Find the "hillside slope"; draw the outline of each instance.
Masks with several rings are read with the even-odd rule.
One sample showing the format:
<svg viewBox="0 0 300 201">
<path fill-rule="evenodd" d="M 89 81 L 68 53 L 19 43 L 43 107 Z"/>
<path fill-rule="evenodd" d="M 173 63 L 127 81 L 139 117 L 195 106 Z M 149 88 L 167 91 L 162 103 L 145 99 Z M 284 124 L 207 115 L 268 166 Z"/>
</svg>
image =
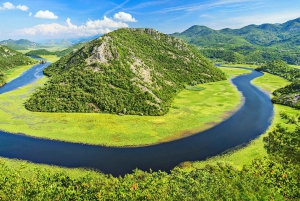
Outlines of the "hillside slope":
<svg viewBox="0 0 300 201">
<path fill-rule="evenodd" d="M 4 73 L 5 71 L 20 65 L 27 65 L 35 63 L 35 61 L 24 55 L 23 54 L 11 49 L 10 48 L 3 45 L 0 45 L 0 86 L 2 86 L 5 82 L 5 77 Z"/>
<path fill-rule="evenodd" d="M 285 105 L 299 109 L 300 109 L 300 81 L 299 79 L 288 85 L 273 92 L 274 96 L 272 99 L 272 102 L 279 104 Z"/>
<path fill-rule="evenodd" d="M 273 61 L 261 66 L 260 68 L 257 68 L 257 70 L 270 73 L 284 78 L 292 82 L 291 84 L 284 87 L 276 90 L 273 93 L 274 97 L 273 95 L 272 102 L 275 103 L 285 105 L 299 109 L 300 109 L 300 70 L 289 66 L 283 61 Z"/>
<path fill-rule="evenodd" d="M 214 66 L 196 50 L 179 39 L 160 33 L 152 29 L 133 29 L 123 28 L 105 35 L 86 44 L 83 48 L 64 57 L 44 70 L 45 74 L 52 77 L 45 87 L 37 91 L 26 103 L 26 108 L 33 111 L 62 112 L 97 112 L 131 114 L 150 115 L 162 115 L 168 112 L 170 106 L 173 99 L 177 92 L 183 89 L 186 84 L 194 84 L 221 80 L 225 79 L 224 74 Z"/>
</svg>

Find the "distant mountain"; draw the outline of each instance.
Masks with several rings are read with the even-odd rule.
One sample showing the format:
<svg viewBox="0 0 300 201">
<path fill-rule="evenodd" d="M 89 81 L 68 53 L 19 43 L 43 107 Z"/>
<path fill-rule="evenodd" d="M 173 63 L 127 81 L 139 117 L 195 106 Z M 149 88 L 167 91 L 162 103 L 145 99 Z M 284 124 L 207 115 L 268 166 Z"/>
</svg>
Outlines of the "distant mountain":
<svg viewBox="0 0 300 201">
<path fill-rule="evenodd" d="M 14 40 L 10 39 L 8 40 L 4 40 L 0 42 L 0 44 L 4 45 L 11 48 L 15 50 L 24 50 L 30 48 L 39 48 L 43 46 L 39 44 L 28 40 L 26 39 Z"/>
<path fill-rule="evenodd" d="M 56 56 L 61 57 L 76 51 L 83 47 L 85 43 L 80 43 L 73 45 L 66 49 L 59 51 L 51 51 L 44 49 L 40 49 L 32 50 L 26 53 L 25 55 L 33 57 L 40 57 L 44 55 L 58 55 Z"/>
<path fill-rule="evenodd" d="M 243 38 L 238 36 L 234 36 L 230 34 L 225 34 L 217 30 L 214 30 L 205 26 L 194 25 L 188 29 L 181 33 L 175 33 L 170 35 L 173 36 L 181 38 L 188 42 L 188 43 L 203 47 L 208 47 L 215 46 L 220 47 L 233 45 L 237 45 L 237 44 L 241 46 L 244 45 L 252 45 Z"/>
<path fill-rule="evenodd" d="M 32 111 L 51 112 L 90 112 L 105 113 L 147 115 L 162 115 L 167 113 L 176 94 L 183 89 L 185 85 L 193 85 L 200 83 L 222 80 L 226 79 L 224 73 L 217 68 L 194 48 L 180 39 L 163 34 L 153 29 L 135 29 L 123 28 L 109 33 L 97 39 L 91 41 L 78 50 L 67 55 L 51 65 L 44 70 L 45 75 L 50 77 L 49 82 L 41 89 L 34 94 L 26 103 L 26 108 Z"/>
<path fill-rule="evenodd" d="M 204 47 L 220 46 L 224 46 L 224 42 L 227 46 L 232 44 L 236 46 L 249 45 L 256 45 L 268 47 L 274 44 L 284 44 L 287 40 L 300 35 L 300 18 L 296 18 L 298 19 L 291 20 L 282 24 L 271 24 L 253 25 L 249 25 L 239 29 L 231 29 L 227 28 L 220 30 L 214 30 L 204 26 L 195 25 L 191 27 L 185 31 L 181 33 L 176 33 L 170 35 L 174 36 L 179 37 L 189 42 L 189 43 Z"/>
<path fill-rule="evenodd" d="M 64 46 L 69 47 L 73 45 L 74 44 L 70 41 L 66 39 L 63 39 L 56 44 L 58 44 L 62 46 Z"/>
<path fill-rule="evenodd" d="M 55 46 L 56 45 L 56 41 L 54 40 L 48 40 L 47 42 L 42 45 L 47 46 Z"/>
<path fill-rule="evenodd" d="M 290 64 L 300 64 L 300 18 L 291 20 L 281 24 L 273 24 L 249 25 L 239 29 L 233 29 L 227 28 L 220 30 L 216 30 L 203 26 L 195 25 L 186 30 L 181 33 L 176 33 L 170 35 L 173 36 L 178 37 L 193 45 L 199 46 L 200 51 L 203 55 L 216 61 L 235 62 L 240 62 L 263 63 L 274 60 L 283 60 Z"/>
<path fill-rule="evenodd" d="M 46 43 L 42 44 L 46 47 L 62 47 L 66 48 L 72 46 L 73 44 L 72 42 L 66 39 L 56 40 L 50 39 L 52 40 L 48 40 Z"/>
<path fill-rule="evenodd" d="M 66 55 L 71 53 L 77 51 L 85 45 L 87 43 L 82 42 L 80 43 L 76 43 L 78 44 L 73 45 L 70 47 L 61 51 L 56 52 L 56 54 L 59 58 L 60 57 L 66 56 Z"/>
<path fill-rule="evenodd" d="M 87 37 L 83 37 L 71 39 L 68 39 L 74 44 L 81 43 L 85 43 L 100 37 L 102 36 L 102 34 L 98 34 L 93 36 Z"/>
</svg>

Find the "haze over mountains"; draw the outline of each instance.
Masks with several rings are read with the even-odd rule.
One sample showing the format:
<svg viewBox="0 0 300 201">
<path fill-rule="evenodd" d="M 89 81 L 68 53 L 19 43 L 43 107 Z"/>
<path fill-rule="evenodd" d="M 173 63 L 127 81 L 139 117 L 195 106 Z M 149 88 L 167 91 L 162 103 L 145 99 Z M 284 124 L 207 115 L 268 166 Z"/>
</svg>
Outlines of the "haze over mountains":
<svg viewBox="0 0 300 201">
<path fill-rule="evenodd" d="M 97 34 L 99 35 L 96 35 L 88 37 L 84 37 L 68 39 L 50 39 L 45 41 L 37 42 L 33 42 L 29 40 L 25 39 L 14 40 L 10 39 L 5 40 L 1 41 L 0 42 L 1 45 L 4 45 L 15 50 L 25 50 L 30 48 L 37 49 L 43 48 L 56 47 L 67 48 L 79 43 L 85 43 L 90 41 L 96 38 L 98 38 L 102 35 Z"/>
<path fill-rule="evenodd" d="M 38 48 L 42 47 L 42 45 L 35 42 L 30 41 L 26 39 L 15 40 L 9 39 L 8 40 L 4 40 L 0 42 L 1 45 L 4 45 L 11 48 L 15 50 L 22 50 L 30 48 Z"/>
</svg>

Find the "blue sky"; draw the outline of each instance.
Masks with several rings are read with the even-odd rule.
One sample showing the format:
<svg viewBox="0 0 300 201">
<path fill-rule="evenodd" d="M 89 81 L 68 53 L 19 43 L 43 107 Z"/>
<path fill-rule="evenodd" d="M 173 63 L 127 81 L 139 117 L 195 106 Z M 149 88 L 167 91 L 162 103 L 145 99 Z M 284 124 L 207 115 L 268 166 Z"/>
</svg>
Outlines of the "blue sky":
<svg viewBox="0 0 300 201">
<path fill-rule="evenodd" d="M 300 17 L 300 0 L 294 0 L 199 0 L 156 0 L 152 1 L 128 0 L 45 0 L 41 1 L 35 0 L 16 0 L 0 1 L 0 40 L 9 39 L 18 39 L 23 38 L 35 41 L 60 38 L 74 38 L 106 33 L 122 27 L 150 27 L 164 33 L 168 33 L 181 32 L 193 25 L 204 25 L 214 29 L 231 28 L 239 28 L 251 24 L 276 23 L 280 23 Z"/>
</svg>

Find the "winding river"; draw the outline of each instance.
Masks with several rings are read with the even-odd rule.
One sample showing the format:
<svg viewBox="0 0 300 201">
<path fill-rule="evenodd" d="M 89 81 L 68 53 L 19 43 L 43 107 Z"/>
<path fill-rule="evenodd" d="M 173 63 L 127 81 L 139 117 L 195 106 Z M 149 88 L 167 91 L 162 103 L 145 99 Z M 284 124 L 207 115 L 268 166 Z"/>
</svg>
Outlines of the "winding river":
<svg viewBox="0 0 300 201">
<path fill-rule="evenodd" d="M 253 70 L 252 73 L 236 77 L 232 81 L 239 91 L 241 91 L 245 99 L 244 104 L 236 113 L 226 120 L 212 128 L 197 134 L 181 139 L 156 145 L 143 147 L 125 148 L 119 148 L 87 145 L 29 137 L 21 134 L 12 134 L 0 131 L 0 156 L 11 158 L 16 158 L 31 161 L 35 163 L 39 163 L 55 165 L 67 167 L 81 167 L 92 168 L 116 176 L 130 173 L 136 168 L 147 171 L 151 169 L 154 171 L 160 170 L 169 172 L 174 167 L 182 162 L 187 161 L 203 160 L 207 158 L 221 153 L 229 149 L 248 142 L 265 132 L 272 120 L 273 114 L 273 106 L 269 97 L 249 82 L 253 79 L 264 74 Z M 0 89 L 0 93 L 22 86 L 30 81 L 29 75 L 36 79 L 36 70 L 30 69 L 17 79 L 25 81 L 13 81 Z M 50 64 L 48 63 L 32 68 L 38 68 L 42 69 Z"/>
<path fill-rule="evenodd" d="M 24 86 L 33 82 L 38 79 L 42 78 L 44 76 L 43 73 L 43 69 L 50 65 L 52 63 L 48 62 L 44 63 L 46 64 L 39 64 L 35 65 L 15 79 L 1 87 L 0 90 L 0 94 L 14 90 L 20 87 Z"/>
</svg>

